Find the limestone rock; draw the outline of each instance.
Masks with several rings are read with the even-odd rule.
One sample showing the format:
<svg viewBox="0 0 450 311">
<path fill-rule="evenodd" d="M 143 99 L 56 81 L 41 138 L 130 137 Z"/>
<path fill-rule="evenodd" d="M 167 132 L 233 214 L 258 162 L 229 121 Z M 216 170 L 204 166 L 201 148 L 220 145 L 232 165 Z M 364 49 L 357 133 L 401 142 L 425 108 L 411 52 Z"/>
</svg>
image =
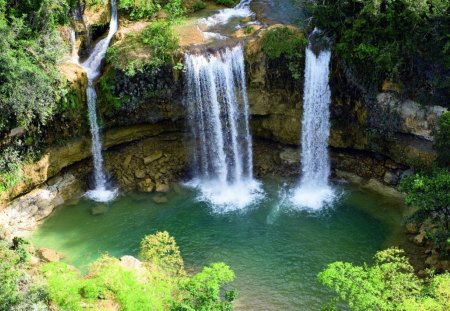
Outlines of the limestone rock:
<svg viewBox="0 0 450 311">
<path fill-rule="evenodd" d="M 162 183 L 157 183 L 156 186 L 156 191 L 162 193 L 166 193 L 170 191 L 170 188 L 168 184 Z"/>
<path fill-rule="evenodd" d="M 297 164 L 300 162 L 299 151 L 298 149 L 292 148 L 286 148 L 279 154 L 280 158 L 284 163 L 289 164 Z"/>
<path fill-rule="evenodd" d="M 91 213 L 94 216 L 102 215 L 108 212 L 109 208 L 110 207 L 106 204 L 98 204 L 92 208 Z"/>
<path fill-rule="evenodd" d="M 53 262 L 60 261 L 63 257 L 63 256 L 54 250 L 46 248 L 41 248 L 36 250 L 37 254 L 40 259 L 45 262 Z"/>
<path fill-rule="evenodd" d="M 138 184 L 138 189 L 143 192 L 150 193 L 154 190 L 155 186 L 155 185 L 151 179 L 148 178 Z"/>
<path fill-rule="evenodd" d="M 123 164 L 123 168 L 126 168 L 124 169 L 128 168 L 132 159 L 132 155 L 130 154 L 128 155 L 127 156 Z"/>
<path fill-rule="evenodd" d="M 425 234 L 422 230 L 420 233 L 413 237 L 415 238 L 412 239 L 413 243 L 414 243 L 419 246 L 424 244 L 425 242 Z"/>
<path fill-rule="evenodd" d="M 144 164 L 147 165 L 159 159 L 163 156 L 163 152 L 161 151 L 157 151 L 144 158 Z"/>
<path fill-rule="evenodd" d="M 416 225 L 411 223 L 407 223 L 409 224 L 406 224 L 405 229 L 406 233 L 411 234 L 418 234 L 419 232 L 419 227 Z"/>
<path fill-rule="evenodd" d="M 120 259 L 120 264 L 124 269 L 129 270 L 137 270 L 141 269 L 142 265 L 141 261 L 140 261 L 136 258 L 132 256 L 122 256 Z"/>
<path fill-rule="evenodd" d="M 139 169 L 135 171 L 135 177 L 139 179 L 141 179 L 145 178 L 146 174 L 144 170 Z"/>
</svg>

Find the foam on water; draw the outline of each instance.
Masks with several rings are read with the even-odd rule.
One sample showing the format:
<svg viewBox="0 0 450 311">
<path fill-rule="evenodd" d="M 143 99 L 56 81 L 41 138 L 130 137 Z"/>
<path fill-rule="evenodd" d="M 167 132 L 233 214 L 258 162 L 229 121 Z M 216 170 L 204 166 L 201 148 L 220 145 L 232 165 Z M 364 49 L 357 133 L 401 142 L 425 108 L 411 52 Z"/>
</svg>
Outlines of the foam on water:
<svg viewBox="0 0 450 311">
<path fill-rule="evenodd" d="M 233 8 L 228 8 L 220 10 L 215 14 L 209 17 L 200 20 L 200 23 L 204 24 L 209 27 L 212 27 L 218 25 L 225 24 L 229 21 L 234 18 L 243 18 L 252 16 L 255 14 L 251 11 L 250 6 L 251 0 L 241 0 L 241 2 Z"/>
<path fill-rule="evenodd" d="M 231 48 L 226 48 L 213 54 L 196 54 L 186 53 L 185 57 L 186 75 L 186 91 L 185 104 L 188 109 L 188 117 L 194 140 L 193 161 L 194 181 L 190 184 L 201 190 L 201 199 L 211 203 L 217 212 L 244 208 L 255 201 L 261 194 L 259 183 L 253 179 L 253 166 L 252 143 L 249 125 L 249 106 L 246 87 L 244 58 L 242 46 L 238 46 Z"/>
</svg>

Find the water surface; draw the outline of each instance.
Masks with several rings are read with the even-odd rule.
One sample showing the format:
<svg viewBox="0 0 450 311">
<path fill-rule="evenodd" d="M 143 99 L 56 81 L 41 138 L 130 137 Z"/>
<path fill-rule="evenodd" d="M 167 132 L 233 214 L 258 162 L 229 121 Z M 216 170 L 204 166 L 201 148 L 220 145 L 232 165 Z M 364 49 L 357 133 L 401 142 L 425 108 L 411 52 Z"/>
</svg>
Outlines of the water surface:
<svg viewBox="0 0 450 311">
<path fill-rule="evenodd" d="M 318 310 L 330 293 L 317 282 L 316 276 L 328 263 L 339 260 L 360 264 L 371 259 L 375 252 L 395 242 L 400 226 L 401 212 L 398 203 L 383 197 L 347 187 L 341 187 L 345 192 L 337 203 L 328 209 L 319 213 L 296 210 L 289 206 L 285 188 L 276 182 L 264 182 L 266 197 L 258 203 L 244 210 L 225 214 L 216 214 L 210 206 L 196 200 L 197 194 L 194 190 L 184 189 L 167 195 L 168 202 L 162 204 L 154 203 L 154 194 L 130 194 L 119 198 L 109 205 L 109 212 L 100 216 L 91 216 L 91 210 L 96 203 L 81 199 L 58 209 L 50 218 L 45 221 L 33 237 L 35 246 L 53 248 L 65 254 L 65 261 L 82 268 L 106 252 L 114 256 L 121 256 L 126 254 L 137 255 L 140 241 L 145 235 L 161 230 L 168 230 L 176 239 L 189 272 L 197 271 L 203 266 L 213 262 L 224 261 L 236 272 L 237 277 L 233 285 L 239 290 L 239 299 L 236 304 L 237 310 Z"/>
</svg>

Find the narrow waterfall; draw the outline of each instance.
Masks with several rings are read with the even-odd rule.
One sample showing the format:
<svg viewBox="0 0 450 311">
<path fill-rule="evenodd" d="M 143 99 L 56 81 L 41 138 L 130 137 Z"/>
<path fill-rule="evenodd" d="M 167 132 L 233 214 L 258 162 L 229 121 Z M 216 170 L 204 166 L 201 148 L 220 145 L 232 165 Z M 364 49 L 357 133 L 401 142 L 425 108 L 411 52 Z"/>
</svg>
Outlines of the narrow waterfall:
<svg viewBox="0 0 450 311">
<path fill-rule="evenodd" d="M 331 55 L 330 50 L 322 50 L 317 57 L 313 51 L 310 43 L 306 51 L 305 77 L 304 86 L 302 131 L 301 140 L 301 154 L 302 174 L 299 186 L 295 191 L 292 201 L 297 205 L 317 210 L 325 204 L 333 199 L 334 194 L 332 188 L 328 185 L 328 180 L 330 173 L 330 167 L 328 151 L 328 141 L 330 130 L 330 118 L 329 106 L 331 99 L 331 93 L 329 85 L 329 70 Z"/>
<path fill-rule="evenodd" d="M 111 40 L 118 28 L 118 20 L 117 9 L 115 0 L 111 0 L 111 18 L 108 35 L 98 42 L 90 56 L 80 65 L 86 70 L 88 79 L 88 84 L 86 92 L 87 97 L 89 117 L 92 139 L 92 150 L 94 169 L 94 176 L 95 188 L 87 192 L 86 196 L 95 201 L 102 202 L 106 202 L 114 199 L 117 193 L 117 189 L 108 189 L 106 176 L 103 167 L 102 145 L 100 133 L 100 128 L 97 121 L 96 102 L 97 95 L 94 86 L 94 82 L 99 76 L 101 72 L 101 63 L 105 56 L 108 47 Z"/>
<path fill-rule="evenodd" d="M 76 43 L 76 34 L 74 28 L 70 29 L 70 33 L 71 49 L 71 58 L 72 62 L 79 64 L 79 60 L 78 53 Z"/>
<path fill-rule="evenodd" d="M 249 125 L 249 107 L 247 95 L 243 49 L 239 45 L 233 48 L 227 48 L 214 54 L 196 54 L 186 53 L 185 57 L 186 77 L 186 94 L 185 103 L 189 111 L 189 119 L 195 144 L 193 155 L 194 180 L 192 183 L 200 189 L 203 199 L 215 205 L 217 211 L 226 211 L 242 208 L 254 201 L 260 195 L 259 184 L 253 178 L 253 166 L 252 143 Z"/>
</svg>

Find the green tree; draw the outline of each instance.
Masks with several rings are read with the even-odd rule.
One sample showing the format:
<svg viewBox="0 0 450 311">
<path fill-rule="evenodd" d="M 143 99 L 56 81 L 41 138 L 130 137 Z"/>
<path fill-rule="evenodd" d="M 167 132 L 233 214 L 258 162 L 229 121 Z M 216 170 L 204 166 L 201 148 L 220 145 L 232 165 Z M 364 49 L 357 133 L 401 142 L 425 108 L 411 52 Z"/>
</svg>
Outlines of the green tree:
<svg viewBox="0 0 450 311">
<path fill-rule="evenodd" d="M 443 250 L 448 243 L 450 236 L 450 173 L 445 169 L 436 169 L 429 175 L 416 174 L 405 178 L 401 181 L 400 190 L 406 194 L 406 205 L 416 209 L 415 213 L 407 220 L 419 223 L 429 220 L 427 231 L 428 236 L 432 238 L 437 246 Z"/>
<path fill-rule="evenodd" d="M 450 111 L 446 111 L 439 119 L 438 124 L 439 129 L 435 138 L 436 145 L 436 149 L 438 153 L 438 160 L 437 158 L 439 164 L 445 167 L 450 167 Z"/>
<path fill-rule="evenodd" d="M 421 280 L 414 274 L 414 270 L 401 250 L 392 248 L 377 253 L 374 257 L 375 261 L 373 265 L 354 266 L 352 263 L 336 262 L 331 264 L 317 276 L 320 282 L 337 293 L 339 299 L 347 303 L 350 309 L 357 311 L 373 311 L 377 310 L 392 311 L 398 310 L 407 311 L 421 310 L 426 311 L 447 311 L 450 297 L 450 274 L 446 273 L 441 275 L 433 276 L 428 280 Z"/>
</svg>

